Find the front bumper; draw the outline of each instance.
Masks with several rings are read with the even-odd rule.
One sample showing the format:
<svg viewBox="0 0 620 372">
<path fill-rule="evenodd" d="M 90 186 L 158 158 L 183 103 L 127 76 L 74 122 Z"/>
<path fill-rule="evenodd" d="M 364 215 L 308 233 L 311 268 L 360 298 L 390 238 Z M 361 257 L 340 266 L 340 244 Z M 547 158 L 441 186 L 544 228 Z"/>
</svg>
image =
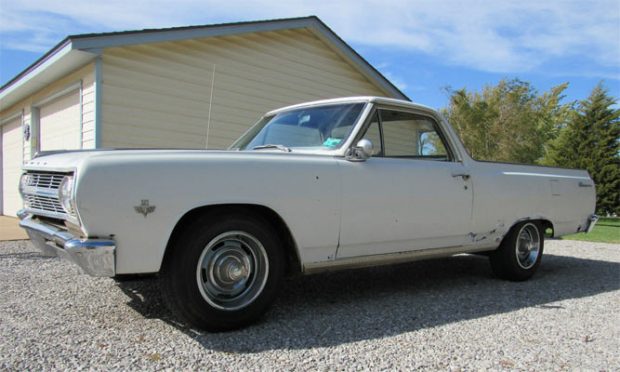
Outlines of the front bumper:
<svg viewBox="0 0 620 372">
<path fill-rule="evenodd" d="M 22 210 L 17 213 L 20 220 L 20 226 L 26 230 L 28 235 L 36 247 L 46 256 L 57 256 L 70 261 L 76 264 L 87 274 L 98 277 L 111 277 L 115 276 L 115 256 L 116 244 L 114 240 L 110 239 L 82 239 L 75 236 L 68 232 L 46 223 L 34 219 L 33 215 L 29 214 Z"/>
</svg>

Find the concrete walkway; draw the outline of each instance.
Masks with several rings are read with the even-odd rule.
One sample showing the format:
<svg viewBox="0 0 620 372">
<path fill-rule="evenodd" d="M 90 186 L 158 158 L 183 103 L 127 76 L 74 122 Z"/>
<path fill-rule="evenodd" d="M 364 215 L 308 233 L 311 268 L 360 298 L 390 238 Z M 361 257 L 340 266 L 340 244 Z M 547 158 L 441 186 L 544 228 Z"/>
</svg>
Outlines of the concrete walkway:
<svg viewBox="0 0 620 372">
<path fill-rule="evenodd" d="M 4 216 L 0 216 L 0 241 L 21 240 L 25 240 L 29 238 L 26 233 L 18 224 L 19 220 L 15 217 Z"/>
</svg>

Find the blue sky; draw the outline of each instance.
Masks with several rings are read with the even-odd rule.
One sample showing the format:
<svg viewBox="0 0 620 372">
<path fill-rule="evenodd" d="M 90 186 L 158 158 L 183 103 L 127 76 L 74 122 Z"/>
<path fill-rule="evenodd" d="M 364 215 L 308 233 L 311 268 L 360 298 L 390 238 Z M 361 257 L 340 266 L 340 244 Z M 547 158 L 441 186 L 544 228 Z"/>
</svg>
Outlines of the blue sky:
<svg viewBox="0 0 620 372">
<path fill-rule="evenodd" d="M 620 1 L 616 0 L 540 0 L 498 1 L 460 0 L 374 0 L 314 1 L 296 0 L 286 1 L 264 0 L 242 1 L 180 0 L 113 0 L 103 1 L 63 0 L 0 0 L 0 85 L 5 83 L 69 34 L 114 31 L 317 15 L 348 43 L 415 101 L 437 108 L 445 106 L 449 98 L 445 88 L 478 90 L 503 78 L 529 81 L 541 92 L 561 83 L 570 82 L 565 101 L 584 99 L 598 82 L 603 81 L 613 96 L 620 97 Z"/>
</svg>

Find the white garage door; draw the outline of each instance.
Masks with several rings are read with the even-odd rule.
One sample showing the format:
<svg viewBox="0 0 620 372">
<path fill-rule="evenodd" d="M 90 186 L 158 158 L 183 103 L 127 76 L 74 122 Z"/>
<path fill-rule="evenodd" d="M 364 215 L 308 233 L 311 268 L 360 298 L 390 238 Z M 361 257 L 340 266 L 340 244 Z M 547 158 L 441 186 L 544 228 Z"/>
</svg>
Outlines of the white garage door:
<svg viewBox="0 0 620 372">
<path fill-rule="evenodd" d="M 80 116 L 79 91 L 77 90 L 40 107 L 39 115 L 40 119 L 40 151 L 71 149 L 80 149 Z"/>
<path fill-rule="evenodd" d="M 2 157 L 1 162 L 2 168 L 2 214 L 5 215 L 15 216 L 17 211 L 22 208 L 22 202 L 18 190 L 18 184 L 21 173 L 23 154 L 22 134 L 21 125 L 21 118 L 17 118 L 7 123 L 1 127 L 2 137 Z"/>
</svg>

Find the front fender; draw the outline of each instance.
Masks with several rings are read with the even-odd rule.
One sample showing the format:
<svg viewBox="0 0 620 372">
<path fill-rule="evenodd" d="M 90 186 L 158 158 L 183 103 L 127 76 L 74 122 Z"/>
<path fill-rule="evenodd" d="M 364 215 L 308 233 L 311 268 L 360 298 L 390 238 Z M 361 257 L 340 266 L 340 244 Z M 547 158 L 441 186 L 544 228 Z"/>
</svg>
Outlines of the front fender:
<svg viewBox="0 0 620 372">
<path fill-rule="evenodd" d="M 185 214 L 197 207 L 224 204 L 251 204 L 264 206 L 279 214 L 289 228 L 298 246 L 301 263 L 333 259 L 338 242 L 340 218 L 340 201 L 341 182 L 336 161 L 329 157 L 275 157 L 202 159 L 189 157 L 173 159 L 93 157 L 78 171 L 76 202 L 84 230 L 89 237 L 114 237 L 117 243 L 116 269 L 118 274 L 150 273 L 159 271 L 167 243 L 176 225 Z"/>
</svg>

